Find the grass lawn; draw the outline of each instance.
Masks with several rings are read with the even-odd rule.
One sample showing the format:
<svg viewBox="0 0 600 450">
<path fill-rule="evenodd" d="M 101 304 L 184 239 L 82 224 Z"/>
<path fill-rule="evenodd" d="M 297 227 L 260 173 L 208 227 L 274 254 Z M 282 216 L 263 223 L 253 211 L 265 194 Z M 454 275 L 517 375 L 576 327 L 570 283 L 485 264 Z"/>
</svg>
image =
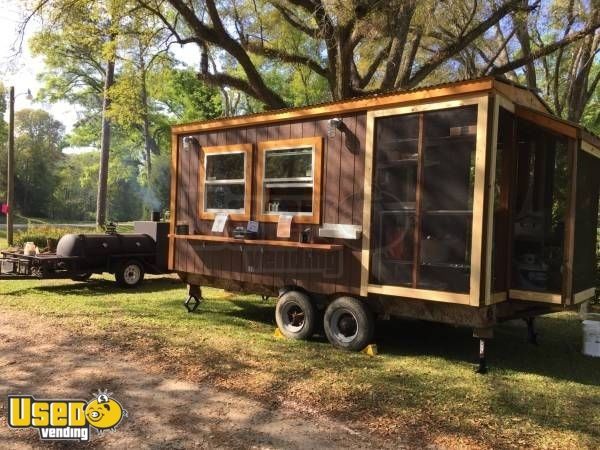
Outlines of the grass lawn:
<svg viewBox="0 0 600 450">
<path fill-rule="evenodd" d="M 540 346 L 526 344 L 526 330 L 522 322 L 508 323 L 498 327 L 495 338 L 488 347 L 491 367 L 490 374 L 483 376 L 474 373 L 477 345 L 468 329 L 414 321 L 391 321 L 379 323 L 377 342 L 381 355 L 374 357 L 334 350 L 321 336 L 307 343 L 274 338 L 273 300 L 263 301 L 257 296 L 233 294 L 205 288 L 206 300 L 195 314 L 188 314 L 182 306 L 185 288 L 174 278 L 151 278 L 137 291 L 119 291 L 110 278 L 97 278 L 86 284 L 63 281 L 0 281 L 0 307 L 4 310 L 24 311 L 49 321 L 56 321 L 75 333 L 94 336 L 117 348 L 134 352 L 151 368 L 194 381 L 208 381 L 222 388 L 240 392 L 278 404 L 293 405 L 296 409 L 328 414 L 383 435 L 399 435 L 414 446 L 432 443 L 444 446 L 507 447 L 597 448 L 600 444 L 600 360 L 580 355 L 581 330 L 575 313 L 562 313 L 540 319 L 538 325 Z"/>
</svg>

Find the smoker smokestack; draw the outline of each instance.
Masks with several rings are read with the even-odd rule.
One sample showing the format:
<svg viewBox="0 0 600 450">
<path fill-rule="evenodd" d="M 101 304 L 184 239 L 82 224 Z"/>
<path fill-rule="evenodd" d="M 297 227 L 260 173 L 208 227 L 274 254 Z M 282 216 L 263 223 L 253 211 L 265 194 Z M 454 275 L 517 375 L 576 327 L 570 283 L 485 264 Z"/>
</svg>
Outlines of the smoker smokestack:
<svg viewBox="0 0 600 450">
<path fill-rule="evenodd" d="M 160 218 L 161 214 L 160 211 L 153 211 L 151 215 L 151 220 L 154 222 L 160 222 L 161 216 Z"/>
</svg>

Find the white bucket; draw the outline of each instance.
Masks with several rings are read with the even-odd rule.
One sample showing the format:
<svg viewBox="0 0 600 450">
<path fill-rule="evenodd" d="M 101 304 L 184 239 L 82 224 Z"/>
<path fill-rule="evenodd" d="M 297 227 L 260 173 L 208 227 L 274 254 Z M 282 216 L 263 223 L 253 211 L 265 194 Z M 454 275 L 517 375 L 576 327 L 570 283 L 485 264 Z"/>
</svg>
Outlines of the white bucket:
<svg viewBox="0 0 600 450">
<path fill-rule="evenodd" d="M 586 355 L 596 357 L 600 357 L 600 320 L 584 320 L 582 323 L 583 340 L 583 344 L 582 353 Z"/>
<path fill-rule="evenodd" d="M 25 246 L 24 247 L 24 255 L 27 256 L 35 256 L 36 254 L 36 247 L 34 243 L 32 242 L 26 242 Z"/>
</svg>

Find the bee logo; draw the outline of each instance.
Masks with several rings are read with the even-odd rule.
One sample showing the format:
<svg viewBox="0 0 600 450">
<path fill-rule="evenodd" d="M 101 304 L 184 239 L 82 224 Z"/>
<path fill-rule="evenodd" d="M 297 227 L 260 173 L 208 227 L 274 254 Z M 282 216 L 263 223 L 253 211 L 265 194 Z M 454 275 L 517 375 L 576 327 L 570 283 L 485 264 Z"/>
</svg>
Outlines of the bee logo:
<svg viewBox="0 0 600 450">
<path fill-rule="evenodd" d="M 112 393 L 108 393 L 107 390 L 102 391 L 98 390 L 97 394 L 94 394 L 94 399 L 88 402 L 85 408 L 85 416 L 89 424 L 100 433 L 107 430 L 114 430 L 119 425 L 123 418 L 128 416 L 127 412 L 118 401 L 111 397 Z"/>
</svg>

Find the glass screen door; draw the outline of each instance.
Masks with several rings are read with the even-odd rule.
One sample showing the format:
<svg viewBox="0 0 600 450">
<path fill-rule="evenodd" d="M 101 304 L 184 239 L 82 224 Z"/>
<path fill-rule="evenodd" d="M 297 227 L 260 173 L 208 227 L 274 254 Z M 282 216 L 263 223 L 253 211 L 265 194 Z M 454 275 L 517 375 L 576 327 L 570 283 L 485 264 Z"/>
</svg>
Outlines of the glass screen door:
<svg viewBox="0 0 600 450">
<path fill-rule="evenodd" d="M 477 105 L 440 110 L 383 117 L 375 119 L 374 136 L 374 157 L 371 220 L 370 263 L 370 283 L 380 285 L 401 286 L 421 289 L 469 293 L 471 238 L 475 165 Z"/>
</svg>

